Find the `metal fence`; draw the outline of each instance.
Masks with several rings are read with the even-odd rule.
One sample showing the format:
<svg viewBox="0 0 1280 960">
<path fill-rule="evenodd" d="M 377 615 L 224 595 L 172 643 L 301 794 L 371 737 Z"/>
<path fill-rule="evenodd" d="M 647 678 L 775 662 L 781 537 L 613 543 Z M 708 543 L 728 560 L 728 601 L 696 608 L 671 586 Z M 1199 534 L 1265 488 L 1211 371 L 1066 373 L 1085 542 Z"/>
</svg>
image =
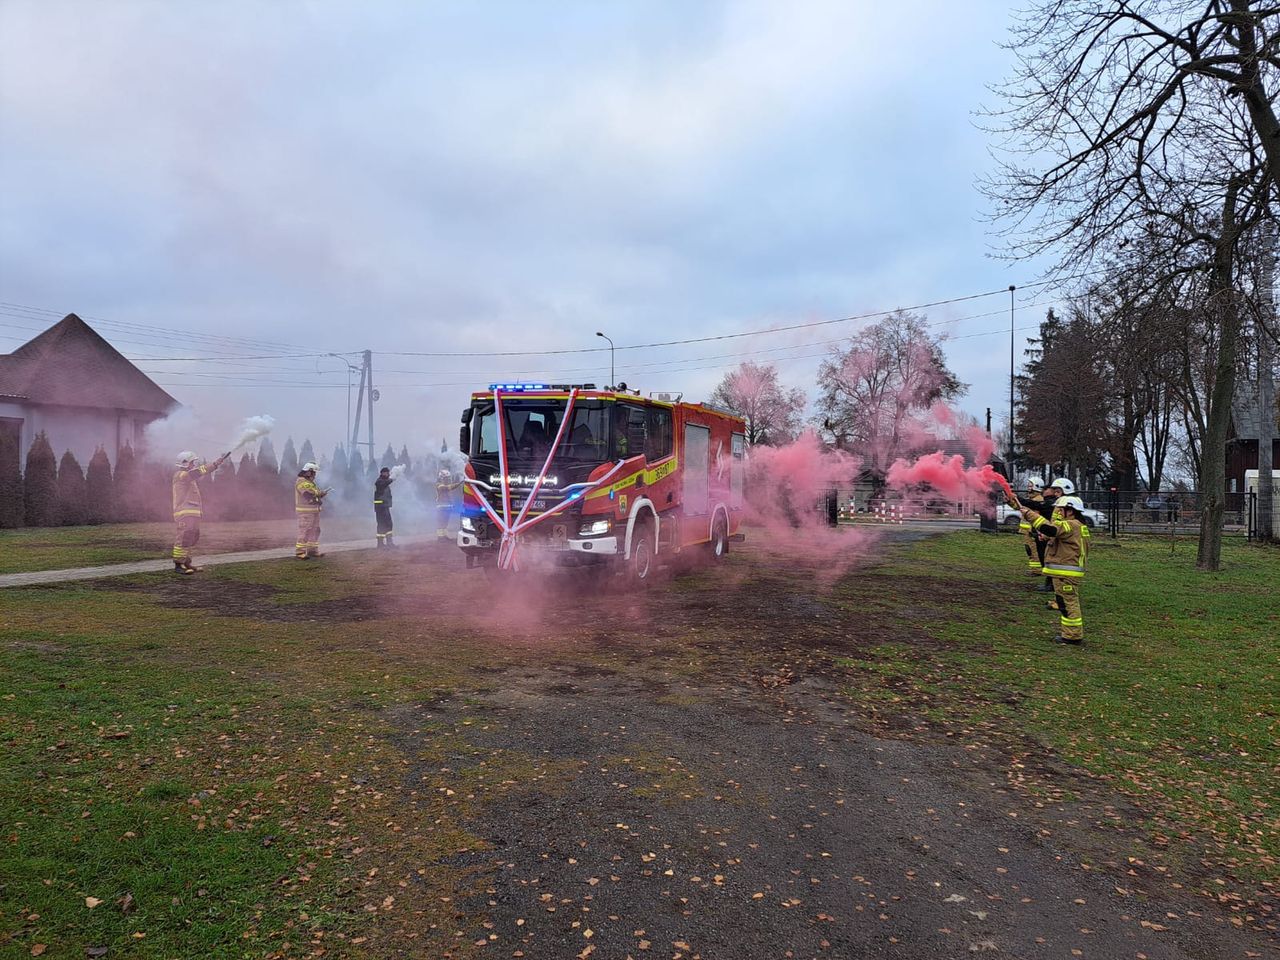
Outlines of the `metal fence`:
<svg viewBox="0 0 1280 960">
<path fill-rule="evenodd" d="M 1180 536 L 1198 535 L 1203 499 L 1201 492 L 1192 490 L 1142 491 L 1103 488 L 1076 491 L 1087 509 L 1086 520 L 1096 532 L 1115 536 L 1121 534 Z M 974 519 L 978 513 L 993 510 L 993 502 L 974 499 L 952 501 L 926 496 L 901 496 L 882 490 L 870 495 L 858 488 L 841 487 L 831 493 L 826 500 L 827 508 L 838 522 L 900 523 L 904 521 L 926 519 Z M 1257 535 L 1257 496 L 1255 492 L 1225 493 L 1224 535 L 1254 539 Z M 1018 515 L 995 503 L 1000 527 L 1017 529 Z"/>
<path fill-rule="evenodd" d="M 1157 491 L 1128 491 L 1115 489 L 1077 491 L 1087 506 L 1104 515 L 1106 519 L 1106 531 L 1112 535 L 1131 534 L 1185 535 L 1198 533 L 1203 510 L 1203 493 L 1193 490 Z M 1223 527 L 1224 535 L 1241 536 L 1251 540 L 1257 537 L 1257 493 L 1251 492 L 1225 492 Z"/>
</svg>

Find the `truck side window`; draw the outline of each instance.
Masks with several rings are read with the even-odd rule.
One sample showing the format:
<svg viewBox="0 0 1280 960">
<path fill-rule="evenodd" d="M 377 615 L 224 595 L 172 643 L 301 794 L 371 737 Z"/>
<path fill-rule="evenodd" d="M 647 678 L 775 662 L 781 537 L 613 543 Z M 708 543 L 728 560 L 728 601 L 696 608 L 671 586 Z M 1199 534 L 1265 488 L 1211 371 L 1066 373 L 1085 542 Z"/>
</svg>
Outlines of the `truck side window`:
<svg viewBox="0 0 1280 960">
<path fill-rule="evenodd" d="M 659 407 L 649 407 L 648 412 L 647 423 L 648 441 L 645 452 L 647 460 L 651 462 L 663 459 L 672 453 L 673 436 L 672 431 L 672 415 L 670 410 Z"/>
<path fill-rule="evenodd" d="M 620 403 L 615 406 L 615 443 L 618 456 L 624 459 L 646 453 L 648 436 L 645 407 Z"/>
</svg>

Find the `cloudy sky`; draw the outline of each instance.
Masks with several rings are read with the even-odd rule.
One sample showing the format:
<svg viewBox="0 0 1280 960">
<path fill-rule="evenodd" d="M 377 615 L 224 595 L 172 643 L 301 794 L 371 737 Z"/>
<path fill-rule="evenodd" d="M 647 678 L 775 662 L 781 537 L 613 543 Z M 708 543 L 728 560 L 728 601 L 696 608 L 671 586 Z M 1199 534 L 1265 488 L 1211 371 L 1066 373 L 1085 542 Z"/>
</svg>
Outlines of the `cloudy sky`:
<svg viewBox="0 0 1280 960">
<path fill-rule="evenodd" d="M 616 341 L 618 377 L 645 390 L 679 390 L 698 400 L 741 358 L 778 362 L 786 381 L 811 390 L 819 355 L 859 321 L 672 346 L 626 349 L 637 344 L 744 333 L 971 295 L 1041 279 L 1037 267 L 998 262 L 975 180 L 988 166 L 988 141 L 972 118 L 1006 70 L 1009 4 L 979 0 L 896 5 L 862 0 L 699 2 L 228 2 L 100 0 L 0 0 L 0 353 L 10 350 L 68 311 L 76 311 L 197 413 L 201 443 L 216 444 L 240 415 L 272 413 L 285 433 L 329 447 L 343 435 L 348 393 L 345 362 L 322 354 L 373 350 L 377 386 L 375 441 L 424 450 L 455 431 L 469 389 L 512 376 L 605 382 L 610 368 L 602 330 Z M 924 310 L 951 336 L 950 363 L 970 388 L 966 410 L 1007 407 L 1008 294 Z M 1030 288 L 1020 298 L 1019 325 L 1033 325 L 1048 300 Z M 485 352 L 596 350 L 602 351 L 498 358 Z"/>
</svg>

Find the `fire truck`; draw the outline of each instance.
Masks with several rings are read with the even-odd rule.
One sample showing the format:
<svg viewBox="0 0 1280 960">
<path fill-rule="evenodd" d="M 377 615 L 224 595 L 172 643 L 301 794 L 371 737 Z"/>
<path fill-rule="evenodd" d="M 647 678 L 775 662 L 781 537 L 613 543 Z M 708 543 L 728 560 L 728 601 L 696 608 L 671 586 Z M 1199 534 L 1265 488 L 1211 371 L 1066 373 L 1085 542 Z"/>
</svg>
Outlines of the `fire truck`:
<svg viewBox="0 0 1280 960">
<path fill-rule="evenodd" d="M 564 566 L 613 566 L 637 581 L 648 580 L 661 560 L 698 549 L 717 561 L 726 555 L 731 541 L 742 541 L 746 443 L 743 419 L 721 410 L 664 393 L 644 397 L 624 386 L 599 390 L 593 385 L 511 383 L 472 393 L 470 405 L 462 412 L 459 449 L 467 455 L 458 541 L 469 567 L 481 566 L 494 573 L 547 563 Z"/>
</svg>

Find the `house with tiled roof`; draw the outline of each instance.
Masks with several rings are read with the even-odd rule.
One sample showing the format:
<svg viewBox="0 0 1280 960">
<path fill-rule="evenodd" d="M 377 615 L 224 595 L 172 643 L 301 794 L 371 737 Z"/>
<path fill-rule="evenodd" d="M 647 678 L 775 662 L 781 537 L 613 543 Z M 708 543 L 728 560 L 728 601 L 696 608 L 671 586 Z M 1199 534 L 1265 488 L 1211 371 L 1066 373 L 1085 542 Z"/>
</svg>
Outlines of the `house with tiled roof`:
<svg viewBox="0 0 1280 960">
<path fill-rule="evenodd" d="M 85 465 L 97 447 L 104 447 L 113 465 L 123 445 L 141 446 L 147 425 L 173 411 L 179 403 L 73 312 L 10 354 L 0 356 L 0 429 L 16 439 L 24 456 L 37 433 L 44 431 L 57 455 L 69 449 Z"/>
</svg>

